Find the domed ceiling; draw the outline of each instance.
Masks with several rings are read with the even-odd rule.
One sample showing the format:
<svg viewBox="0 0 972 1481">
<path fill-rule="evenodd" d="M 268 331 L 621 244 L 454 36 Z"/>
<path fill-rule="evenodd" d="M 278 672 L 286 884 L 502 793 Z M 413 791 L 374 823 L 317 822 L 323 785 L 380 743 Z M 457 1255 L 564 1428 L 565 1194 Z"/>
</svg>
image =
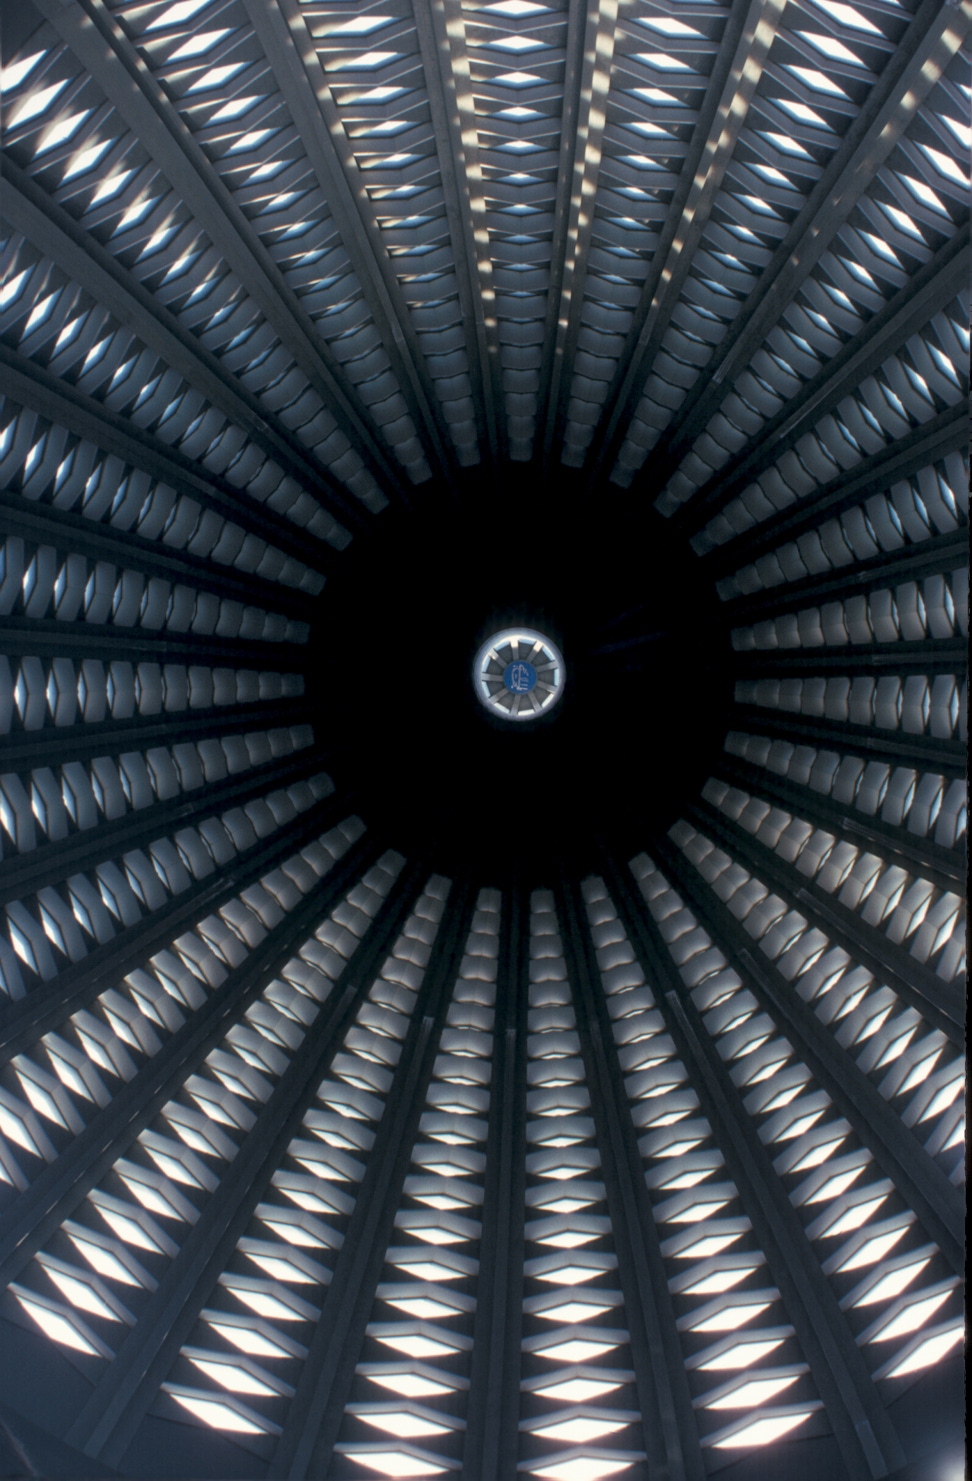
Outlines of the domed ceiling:
<svg viewBox="0 0 972 1481">
<path fill-rule="evenodd" d="M 0 286 L 0 1472 L 24 1476 L 601 1478 L 951 1481 L 960 1474 L 962 1298 L 969 114 L 969 6 L 921 0 L 26 0 L 4 11 L 3 268 Z M 472 659 L 488 635 L 520 623 L 542 631 L 564 654 L 564 696 L 547 715 L 513 726 L 476 703 Z"/>
</svg>

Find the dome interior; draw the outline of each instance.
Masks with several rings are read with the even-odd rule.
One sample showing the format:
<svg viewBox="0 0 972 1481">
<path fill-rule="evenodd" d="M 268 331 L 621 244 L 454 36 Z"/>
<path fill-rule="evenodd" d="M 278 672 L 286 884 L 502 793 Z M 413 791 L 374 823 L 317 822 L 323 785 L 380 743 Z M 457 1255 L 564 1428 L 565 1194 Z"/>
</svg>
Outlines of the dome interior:
<svg viewBox="0 0 972 1481">
<path fill-rule="evenodd" d="M 962 1467 L 968 462 L 970 5 L 932 0 L 25 0 L 4 9 L 0 306 L 0 1474 L 76 1478 L 456 1477 L 458 1481 L 821 1481 L 954 1481 Z M 483 639 L 513 624 L 538 628 L 562 651 L 567 683 L 550 714 L 514 727 L 476 702 L 471 664 Z"/>
</svg>

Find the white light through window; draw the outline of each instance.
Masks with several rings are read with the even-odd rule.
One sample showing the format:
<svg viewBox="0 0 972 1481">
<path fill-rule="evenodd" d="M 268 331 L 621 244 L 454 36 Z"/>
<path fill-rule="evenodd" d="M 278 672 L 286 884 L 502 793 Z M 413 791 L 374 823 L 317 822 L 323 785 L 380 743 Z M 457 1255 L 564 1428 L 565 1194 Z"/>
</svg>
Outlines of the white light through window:
<svg viewBox="0 0 972 1481">
<path fill-rule="evenodd" d="M 534 719 L 550 711 L 562 695 L 565 677 L 564 662 L 558 649 L 550 640 L 536 630 L 528 628 L 508 628 L 494 634 L 479 647 L 473 665 L 473 682 L 476 695 L 482 705 L 498 718 L 520 722 Z"/>
<path fill-rule="evenodd" d="M 714 1442 L 715 1448 L 737 1448 L 766 1445 L 778 1439 L 806 1421 L 810 1417 L 808 1413 L 783 1415 L 759 1419 L 722 1439 Z"/>
</svg>

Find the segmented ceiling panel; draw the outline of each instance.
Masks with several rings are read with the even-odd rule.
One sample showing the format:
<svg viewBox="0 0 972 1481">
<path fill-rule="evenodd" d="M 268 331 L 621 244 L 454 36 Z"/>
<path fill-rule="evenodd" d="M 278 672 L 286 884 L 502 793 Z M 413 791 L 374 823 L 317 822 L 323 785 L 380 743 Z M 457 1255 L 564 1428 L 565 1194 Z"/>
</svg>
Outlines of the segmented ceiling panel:
<svg viewBox="0 0 972 1481">
<path fill-rule="evenodd" d="M 37 0 L 3 69 L 3 267 L 0 288 L 0 1267 L 4 1332 L 48 1342 L 56 1412 L 40 1428 L 122 1475 L 180 1465 L 177 1435 L 209 1443 L 199 1474 L 509 1478 L 695 1480 L 731 1464 L 752 1481 L 805 1452 L 821 1474 L 879 1478 L 914 1458 L 901 1404 L 961 1344 L 967 537 L 969 9 L 932 0 L 497 0 Z M 309 636 L 328 582 L 391 514 L 511 478 L 511 463 L 548 488 L 569 487 L 578 519 L 625 497 L 669 520 L 722 600 L 734 668 L 730 731 L 705 786 L 631 859 L 606 850 L 553 878 L 486 878 L 407 857 L 341 778 L 316 698 Z M 649 754 L 641 784 L 665 784 Z"/>
</svg>

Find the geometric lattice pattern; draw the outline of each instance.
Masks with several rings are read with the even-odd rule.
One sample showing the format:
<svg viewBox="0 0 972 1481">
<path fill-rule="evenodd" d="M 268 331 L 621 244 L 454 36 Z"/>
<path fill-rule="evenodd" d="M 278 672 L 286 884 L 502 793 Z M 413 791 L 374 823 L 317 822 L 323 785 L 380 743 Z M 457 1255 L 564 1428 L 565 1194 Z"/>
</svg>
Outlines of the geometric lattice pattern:
<svg viewBox="0 0 972 1481">
<path fill-rule="evenodd" d="M 273 0 L 36 0 L 12 28 L 3 74 L 3 256 L 0 315 L 0 1319 L 65 1396 L 47 1432 L 98 1473 L 195 1475 L 698 1480 L 707 1474 L 891 1477 L 917 1453 L 897 1421 L 899 1399 L 946 1367 L 962 1344 L 968 546 L 969 6 L 932 0 Z M 526 878 L 514 855 L 497 878 L 414 859 L 340 786 L 314 699 L 309 642 L 319 594 L 392 510 L 515 465 L 649 503 L 689 545 L 732 634 L 732 722 L 713 773 L 667 833 Z"/>
</svg>

